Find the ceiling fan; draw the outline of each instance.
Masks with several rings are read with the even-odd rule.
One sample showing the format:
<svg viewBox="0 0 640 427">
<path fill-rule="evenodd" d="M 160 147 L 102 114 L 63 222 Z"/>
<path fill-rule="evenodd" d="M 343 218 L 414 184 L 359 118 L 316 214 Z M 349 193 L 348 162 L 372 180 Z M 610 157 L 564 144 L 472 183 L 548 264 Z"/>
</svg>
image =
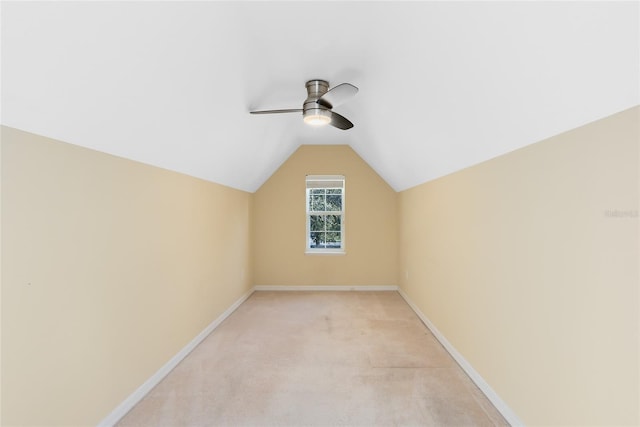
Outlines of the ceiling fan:
<svg viewBox="0 0 640 427">
<path fill-rule="evenodd" d="M 352 97 L 358 92 L 358 88 L 348 83 L 343 83 L 330 89 L 328 81 L 316 79 L 306 82 L 306 88 L 308 95 L 301 109 L 284 109 L 272 110 L 250 111 L 251 114 L 259 114 L 302 113 L 304 122 L 308 124 L 317 126 L 329 124 L 337 128 L 345 130 L 349 129 L 353 127 L 353 123 L 341 115 L 332 111 L 332 108 L 344 102 Z"/>
</svg>

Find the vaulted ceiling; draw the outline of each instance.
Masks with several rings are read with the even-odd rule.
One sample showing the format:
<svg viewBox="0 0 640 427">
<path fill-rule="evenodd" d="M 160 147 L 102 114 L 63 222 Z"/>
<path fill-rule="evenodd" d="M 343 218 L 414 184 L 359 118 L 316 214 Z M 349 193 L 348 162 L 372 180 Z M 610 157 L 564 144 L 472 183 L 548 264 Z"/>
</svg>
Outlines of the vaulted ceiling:
<svg viewBox="0 0 640 427">
<path fill-rule="evenodd" d="M 639 2 L 106 2 L 1 2 L 2 124 L 253 192 L 302 144 L 348 144 L 396 190 L 403 190 L 639 104 Z M 334 109 L 356 124 L 346 132 L 332 127 L 309 127 L 295 114 L 253 116 L 250 109 L 300 108 L 306 94 L 304 83 L 313 78 L 326 79 L 333 85 L 348 81 L 361 89 L 354 99 Z"/>
</svg>

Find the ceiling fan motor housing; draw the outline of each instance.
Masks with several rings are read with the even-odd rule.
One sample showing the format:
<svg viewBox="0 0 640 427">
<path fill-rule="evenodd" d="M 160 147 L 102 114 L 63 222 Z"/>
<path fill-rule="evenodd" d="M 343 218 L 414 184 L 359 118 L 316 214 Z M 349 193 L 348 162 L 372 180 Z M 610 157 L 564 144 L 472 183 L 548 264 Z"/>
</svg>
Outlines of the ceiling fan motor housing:
<svg viewBox="0 0 640 427">
<path fill-rule="evenodd" d="M 318 99 L 328 91 L 329 87 L 329 82 L 322 80 L 310 80 L 305 84 L 308 95 L 303 104 L 303 118 L 306 123 L 314 125 L 323 125 L 329 123 L 331 119 L 330 107 L 318 103 Z"/>
<path fill-rule="evenodd" d="M 328 91 L 329 87 L 329 82 L 322 80 L 316 79 L 318 80 L 311 80 L 306 83 L 306 87 L 308 95 L 306 99 L 303 104 L 303 111 L 305 112 L 309 109 L 330 109 L 330 107 L 318 103 L 318 99 L 324 95 Z"/>
<path fill-rule="evenodd" d="M 302 113 L 305 123 L 313 125 L 324 125 L 331 122 L 331 116 L 330 107 L 318 103 L 318 99 L 329 90 L 329 82 L 325 80 L 310 80 L 306 83 L 307 93 L 307 97 L 302 105 Z"/>
</svg>

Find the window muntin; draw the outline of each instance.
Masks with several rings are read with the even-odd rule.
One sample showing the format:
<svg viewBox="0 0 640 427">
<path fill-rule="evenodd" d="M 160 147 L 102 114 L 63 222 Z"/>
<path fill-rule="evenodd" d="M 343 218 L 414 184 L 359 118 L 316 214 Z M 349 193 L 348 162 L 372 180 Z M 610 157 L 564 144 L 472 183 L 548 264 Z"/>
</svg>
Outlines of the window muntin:
<svg viewBox="0 0 640 427">
<path fill-rule="evenodd" d="M 306 228 L 307 252 L 318 253 L 344 252 L 344 176 L 307 176 L 306 183 L 306 202 L 307 224 Z"/>
</svg>

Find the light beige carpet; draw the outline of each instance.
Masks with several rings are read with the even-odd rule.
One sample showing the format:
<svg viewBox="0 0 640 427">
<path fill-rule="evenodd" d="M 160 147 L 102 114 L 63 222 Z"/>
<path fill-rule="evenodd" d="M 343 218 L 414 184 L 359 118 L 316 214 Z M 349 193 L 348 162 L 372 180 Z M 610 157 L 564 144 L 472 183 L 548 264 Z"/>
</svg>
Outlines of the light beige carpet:
<svg viewBox="0 0 640 427">
<path fill-rule="evenodd" d="M 256 292 L 226 320 L 128 414 L 120 421 L 119 426 L 444 426 L 508 425 L 493 406 L 468 378 L 404 301 L 397 292 Z"/>
</svg>

